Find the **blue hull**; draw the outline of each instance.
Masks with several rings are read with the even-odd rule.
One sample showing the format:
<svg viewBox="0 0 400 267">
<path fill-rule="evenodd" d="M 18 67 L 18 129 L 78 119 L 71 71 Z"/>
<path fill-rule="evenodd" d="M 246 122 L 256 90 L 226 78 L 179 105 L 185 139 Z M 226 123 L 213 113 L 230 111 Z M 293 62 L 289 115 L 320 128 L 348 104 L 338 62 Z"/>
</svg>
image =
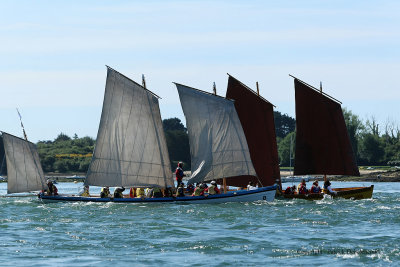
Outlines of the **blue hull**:
<svg viewBox="0 0 400 267">
<path fill-rule="evenodd" d="M 215 203 L 238 202 L 267 201 L 273 201 L 275 196 L 276 186 L 267 186 L 269 187 L 264 187 L 254 190 L 249 191 L 245 190 L 233 191 L 223 194 L 203 196 L 187 196 L 183 197 L 153 198 L 108 198 L 86 197 L 62 195 L 54 196 L 47 196 L 40 193 L 39 198 L 45 202 L 106 202 L 129 203 L 202 203 Z"/>
</svg>

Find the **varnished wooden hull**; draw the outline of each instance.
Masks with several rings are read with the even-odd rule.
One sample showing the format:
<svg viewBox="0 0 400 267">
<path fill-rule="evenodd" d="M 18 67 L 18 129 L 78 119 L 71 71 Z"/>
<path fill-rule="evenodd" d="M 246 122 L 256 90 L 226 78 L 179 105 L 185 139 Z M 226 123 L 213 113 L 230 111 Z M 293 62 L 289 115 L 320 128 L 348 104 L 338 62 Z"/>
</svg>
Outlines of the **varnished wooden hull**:
<svg viewBox="0 0 400 267">
<path fill-rule="evenodd" d="M 369 187 L 362 187 L 340 188 L 334 188 L 332 189 L 338 193 L 336 194 L 330 195 L 334 198 L 357 199 L 363 199 L 372 198 L 373 190 L 374 186 L 372 185 Z M 323 199 L 324 195 L 324 193 L 316 194 L 281 194 L 277 192 L 276 198 L 281 199 L 299 199 L 314 200 L 318 200 Z"/>
</svg>

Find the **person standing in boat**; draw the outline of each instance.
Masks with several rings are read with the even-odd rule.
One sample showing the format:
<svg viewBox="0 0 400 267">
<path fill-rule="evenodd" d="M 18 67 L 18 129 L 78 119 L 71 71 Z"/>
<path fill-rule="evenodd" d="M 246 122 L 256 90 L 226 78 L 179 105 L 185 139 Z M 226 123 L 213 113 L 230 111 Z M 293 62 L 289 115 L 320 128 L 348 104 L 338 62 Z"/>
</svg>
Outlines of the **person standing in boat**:
<svg viewBox="0 0 400 267">
<path fill-rule="evenodd" d="M 306 183 L 305 179 L 302 179 L 301 183 L 297 186 L 297 190 L 298 194 L 308 194 L 308 189 L 306 187 Z"/>
<path fill-rule="evenodd" d="M 211 186 L 207 188 L 207 190 L 210 196 L 211 195 L 220 194 L 220 190 L 219 190 L 216 182 L 214 181 L 212 181 L 211 184 Z"/>
<path fill-rule="evenodd" d="M 312 186 L 310 190 L 312 192 L 310 193 L 314 193 L 318 194 L 321 193 L 321 189 L 319 185 L 318 186 L 318 181 L 316 181 L 318 180 L 314 181 Z"/>
<path fill-rule="evenodd" d="M 337 195 L 337 192 L 335 191 L 331 188 L 331 184 L 329 180 L 326 180 L 324 183 L 324 193 L 326 193 L 332 195 Z"/>
<path fill-rule="evenodd" d="M 182 182 L 182 180 L 185 175 L 183 171 L 183 163 L 181 162 L 179 162 L 175 172 L 177 184 L 177 188 Z"/>
<path fill-rule="evenodd" d="M 110 198 L 111 196 L 110 192 L 109 187 L 103 187 L 101 190 L 100 194 L 100 198 Z"/>
<path fill-rule="evenodd" d="M 125 191 L 125 188 L 123 187 L 119 188 L 116 188 L 114 191 L 114 198 L 123 198 L 123 191 Z"/>
</svg>

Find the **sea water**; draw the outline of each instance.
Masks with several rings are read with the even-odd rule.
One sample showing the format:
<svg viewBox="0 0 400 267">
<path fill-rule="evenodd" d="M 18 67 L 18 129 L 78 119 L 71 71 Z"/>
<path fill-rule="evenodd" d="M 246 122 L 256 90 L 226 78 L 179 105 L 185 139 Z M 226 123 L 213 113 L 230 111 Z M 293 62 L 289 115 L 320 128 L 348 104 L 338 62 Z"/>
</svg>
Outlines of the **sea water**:
<svg viewBox="0 0 400 267">
<path fill-rule="evenodd" d="M 376 266 L 399 265 L 400 258 L 400 183 L 376 183 L 372 199 L 358 200 L 332 199 L 328 197 L 319 201 L 293 200 L 277 200 L 273 202 L 210 204 L 189 204 L 157 203 L 141 204 L 107 203 L 43 203 L 35 197 L 0 197 L 0 266 L 109 266 L 113 265 L 126 266 L 228 266 L 324 265 L 333 266 L 339 265 L 352 266 L 367 265 Z M 58 183 L 59 193 L 76 193 L 82 187 L 82 183 Z M 368 186 L 371 183 L 355 183 L 333 182 L 333 187 Z M 0 195 L 6 195 L 6 183 L 0 183 Z M 91 192 L 99 192 L 99 188 L 91 188 Z M 284 184 L 284 188 L 292 184 Z"/>
</svg>

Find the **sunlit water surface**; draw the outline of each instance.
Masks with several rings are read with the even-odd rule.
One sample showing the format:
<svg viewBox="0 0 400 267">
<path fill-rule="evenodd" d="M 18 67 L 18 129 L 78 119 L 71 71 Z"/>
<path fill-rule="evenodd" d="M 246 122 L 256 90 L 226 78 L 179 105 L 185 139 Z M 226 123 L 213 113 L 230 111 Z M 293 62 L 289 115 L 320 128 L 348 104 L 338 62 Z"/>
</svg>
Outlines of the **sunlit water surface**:
<svg viewBox="0 0 400 267">
<path fill-rule="evenodd" d="M 373 198 L 360 201 L 329 199 L 311 202 L 303 200 L 277 200 L 272 203 L 182 204 L 59 203 L 45 204 L 33 197 L 0 197 L 0 266 L 72 266 L 110 265 L 115 264 L 133 266 L 161 265 L 174 266 L 220 266 L 233 265 L 242 266 L 279 265 L 344 265 L 349 266 L 368 265 L 379 266 L 396 265 L 400 260 L 400 183 L 376 183 Z M 76 193 L 83 183 L 61 183 L 57 185 L 60 193 Z M 347 183 L 333 182 L 333 187 L 369 186 L 370 183 Z M 0 183 L 0 195 L 6 195 L 6 183 Z M 91 192 L 99 192 L 99 188 L 91 188 Z"/>
</svg>

